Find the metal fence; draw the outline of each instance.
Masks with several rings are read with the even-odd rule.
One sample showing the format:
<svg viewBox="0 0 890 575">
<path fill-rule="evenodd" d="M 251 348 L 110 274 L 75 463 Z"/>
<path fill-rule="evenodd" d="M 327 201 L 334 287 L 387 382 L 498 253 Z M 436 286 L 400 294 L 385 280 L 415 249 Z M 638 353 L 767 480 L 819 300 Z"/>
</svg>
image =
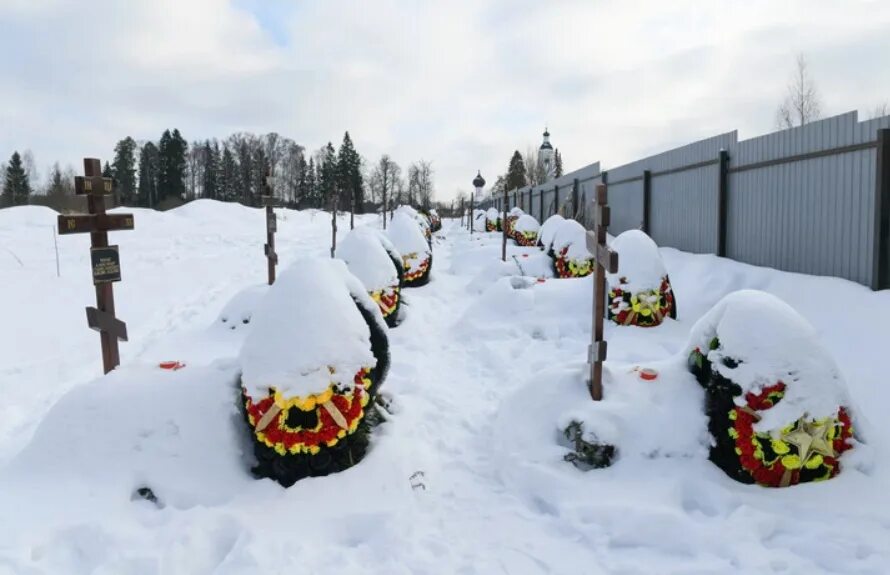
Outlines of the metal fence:
<svg viewBox="0 0 890 575">
<path fill-rule="evenodd" d="M 856 111 L 797 127 L 739 142 L 735 131 L 726 133 L 601 172 L 597 162 L 541 186 L 523 188 L 508 194 L 508 208 L 516 204 L 542 221 L 557 211 L 588 225 L 594 187 L 604 181 L 608 186 L 612 215 L 610 233 L 617 234 L 628 229 L 643 229 L 660 245 L 691 252 L 712 253 L 748 263 L 801 273 L 842 277 L 876 289 L 890 288 L 890 115 L 859 123 Z M 496 198 L 493 203 L 501 210 L 503 198 Z"/>
</svg>

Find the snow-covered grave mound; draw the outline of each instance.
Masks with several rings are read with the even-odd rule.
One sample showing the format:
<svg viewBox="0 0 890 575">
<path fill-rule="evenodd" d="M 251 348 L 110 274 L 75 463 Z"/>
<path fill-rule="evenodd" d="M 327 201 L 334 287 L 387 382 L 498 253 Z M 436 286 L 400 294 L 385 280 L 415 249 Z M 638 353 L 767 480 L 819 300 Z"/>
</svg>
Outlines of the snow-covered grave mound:
<svg viewBox="0 0 890 575">
<path fill-rule="evenodd" d="M 384 247 L 376 230 L 366 227 L 353 229 L 337 246 L 336 255 L 345 262 L 350 272 L 362 282 L 371 297 L 378 305 L 388 325 L 394 328 L 400 303 L 401 275 L 391 259 L 390 255 Z"/>
<path fill-rule="evenodd" d="M 432 231 L 430 222 L 426 216 L 422 214 L 412 207 L 408 205 L 400 205 L 395 211 L 396 215 L 401 214 L 405 215 L 413 219 L 420 228 L 423 235 L 429 244 L 431 242 L 431 237 Z"/>
<path fill-rule="evenodd" d="M 588 276 L 593 270 L 593 259 L 586 246 L 587 238 L 587 230 L 575 220 L 567 219 L 557 224 L 552 243 L 552 249 L 556 274 L 560 278 L 574 278 Z"/>
<path fill-rule="evenodd" d="M 610 246 L 619 256 L 619 265 L 618 274 L 608 274 L 609 292 L 609 319 L 620 325 L 633 325 L 647 327 L 660 325 L 665 317 L 676 318 L 676 304 L 671 284 L 656 243 L 646 234 L 639 230 L 629 230 L 622 233 L 610 242 Z"/>
<path fill-rule="evenodd" d="M 428 283 L 432 265 L 432 250 L 423 233 L 417 225 L 416 220 L 407 214 L 397 212 L 391 222 L 388 231 L 389 238 L 402 257 L 405 270 L 404 283 L 405 287 L 418 287 Z"/>
<path fill-rule="evenodd" d="M 384 231 L 375 228 L 371 228 L 387 253 L 397 272 L 399 280 L 399 284 L 403 285 L 404 280 L 405 266 L 401 254 Z"/>
<path fill-rule="evenodd" d="M 531 215 L 524 214 L 519 216 L 512 225 L 512 236 L 519 246 L 534 247 L 537 243 L 540 226 L 537 220 Z"/>
<path fill-rule="evenodd" d="M 853 445 L 852 413 L 846 386 L 828 351 L 819 343 L 815 330 L 789 305 L 764 291 L 744 290 L 729 294 L 695 324 L 690 335 L 689 366 L 706 392 L 706 410 L 713 442 L 710 457 L 727 474 L 738 481 L 776 487 L 830 478 L 840 472 L 839 457 Z"/>
<path fill-rule="evenodd" d="M 505 224 L 508 236 L 512 237 L 514 232 L 514 225 L 518 218 L 525 214 L 523 210 L 517 206 L 514 206 L 508 211 L 507 216 L 507 220 Z"/>
<path fill-rule="evenodd" d="M 474 230 L 479 231 L 486 231 L 487 210 L 475 209 L 473 212 L 473 224 Z"/>
<path fill-rule="evenodd" d="M 553 240 L 557 230 L 561 224 L 565 219 L 559 214 L 554 214 L 545 220 L 543 224 L 541 225 L 539 233 L 539 245 L 543 248 L 546 253 L 551 254 Z"/>
<path fill-rule="evenodd" d="M 436 209 L 430 209 L 428 216 L 432 232 L 434 233 L 442 229 L 442 225 L 441 218 L 438 213 Z"/>
<path fill-rule="evenodd" d="M 31 506 L 30 514 L 49 514 L 43 520 L 54 523 L 67 514 L 86 517 L 109 505 L 116 508 L 132 499 L 149 498 L 160 504 L 181 508 L 225 503 L 253 483 L 243 453 L 243 429 L 237 408 L 237 365 L 230 362 L 206 367 L 193 366 L 177 371 L 162 371 L 155 365 L 123 367 L 98 380 L 75 387 L 57 402 L 41 422 L 30 441 L 0 476 L 6 495 L 0 494 L 0 508 L 9 510 L 15 502 L 2 500 L 11 495 L 46 504 Z"/>
<path fill-rule="evenodd" d="M 501 216 L 499 211 L 496 208 L 492 207 L 486 211 L 486 231 L 490 232 L 501 231 Z"/>
<path fill-rule="evenodd" d="M 382 383 L 389 365 L 389 352 L 385 324 L 377 304 L 370 298 L 361 282 L 349 272 L 342 260 L 304 259 L 296 262 L 280 276 L 254 314 L 252 330 L 245 341 L 240 356 L 246 417 L 251 431 L 257 463 L 254 471 L 258 476 L 273 478 L 286 487 L 303 477 L 323 475 L 349 467 L 363 458 L 368 442 L 368 411 L 373 408 L 373 399 Z"/>
</svg>

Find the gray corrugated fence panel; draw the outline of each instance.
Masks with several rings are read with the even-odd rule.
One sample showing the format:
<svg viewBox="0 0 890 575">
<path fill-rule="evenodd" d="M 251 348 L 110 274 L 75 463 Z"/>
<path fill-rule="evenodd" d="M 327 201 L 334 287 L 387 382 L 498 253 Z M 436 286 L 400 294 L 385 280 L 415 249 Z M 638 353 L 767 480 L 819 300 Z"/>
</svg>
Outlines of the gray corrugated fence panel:
<svg viewBox="0 0 890 575">
<path fill-rule="evenodd" d="M 608 199 L 611 215 L 609 230 L 610 234 L 617 235 L 629 229 L 639 229 L 643 218 L 643 184 L 642 180 L 612 185 L 608 184 Z M 610 169 L 608 179 L 618 180 Z"/>
<path fill-rule="evenodd" d="M 718 241 L 717 236 L 718 218 L 717 197 L 719 169 L 717 163 L 705 167 L 659 176 L 653 176 L 651 180 L 650 211 L 650 227 L 649 234 L 658 245 L 669 246 L 685 251 L 699 253 L 716 253 Z M 640 194 L 642 205 L 642 182 L 639 182 Z"/>
<path fill-rule="evenodd" d="M 560 207 L 571 201 L 571 191 L 574 180 L 578 179 L 580 185 L 595 181 L 600 177 L 600 162 L 595 162 L 558 178 L 550 181 L 543 185 L 535 186 L 536 193 L 535 197 L 538 198 L 537 190 L 541 190 L 544 195 L 544 214 L 537 217 L 541 223 L 551 215 L 558 212 Z M 559 206 L 554 206 L 555 194 L 555 189 L 558 185 L 559 189 Z M 520 193 L 528 194 L 529 187 L 521 188 Z M 534 210 L 539 211 L 537 204 Z"/>
<path fill-rule="evenodd" d="M 869 286 L 873 276 L 876 149 L 870 148 L 775 165 L 730 174 L 727 225 L 727 255 L 740 261 L 789 271 L 843 277 Z M 856 112 L 852 112 L 794 128 L 740 142 L 730 162 L 732 167 L 874 141 L 877 129 L 890 125 L 890 117 L 858 124 Z"/>
<path fill-rule="evenodd" d="M 598 174 L 596 177 L 579 183 L 579 201 L 584 208 L 580 213 L 578 219 L 586 228 L 591 229 L 594 227 L 594 214 L 593 210 L 596 193 L 596 188 L 602 181 L 602 175 Z"/>
</svg>

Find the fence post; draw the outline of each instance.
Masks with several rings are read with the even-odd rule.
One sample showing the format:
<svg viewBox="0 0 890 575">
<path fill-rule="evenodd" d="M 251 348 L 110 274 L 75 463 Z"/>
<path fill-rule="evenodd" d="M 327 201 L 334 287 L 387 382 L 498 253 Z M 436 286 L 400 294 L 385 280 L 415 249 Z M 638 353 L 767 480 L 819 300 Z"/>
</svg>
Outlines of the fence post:
<svg viewBox="0 0 890 575">
<path fill-rule="evenodd" d="M 718 211 L 717 234 L 718 238 L 717 255 L 721 257 L 726 257 L 727 251 L 727 214 L 728 170 L 729 156 L 727 150 L 720 150 L 718 160 L 718 192 L 717 205 Z"/>
<path fill-rule="evenodd" d="M 876 290 L 890 288 L 890 129 L 881 129 L 877 131 L 876 166 L 875 221 L 874 267 L 872 277 L 872 288 Z"/>
<path fill-rule="evenodd" d="M 554 214 L 560 213 L 559 212 L 560 205 L 559 200 L 559 186 L 555 184 L 554 189 Z"/>
<path fill-rule="evenodd" d="M 643 198 L 642 231 L 651 236 L 651 170 L 643 170 Z"/>
<path fill-rule="evenodd" d="M 577 218 L 579 211 L 579 182 L 577 178 L 574 178 L 572 186 L 572 210 L 573 218 Z"/>
</svg>

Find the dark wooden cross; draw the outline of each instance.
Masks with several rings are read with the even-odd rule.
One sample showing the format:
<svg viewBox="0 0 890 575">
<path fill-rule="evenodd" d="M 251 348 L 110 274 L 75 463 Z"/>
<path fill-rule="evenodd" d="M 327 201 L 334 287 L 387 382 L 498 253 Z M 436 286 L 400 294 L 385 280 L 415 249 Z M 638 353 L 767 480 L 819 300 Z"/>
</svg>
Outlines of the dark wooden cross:
<svg viewBox="0 0 890 575">
<path fill-rule="evenodd" d="M 277 217 L 274 211 L 275 201 L 272 195 L 271 184 L 271 174 L 267 172 L 264 182 L 265 194 L 262 198 L 263 204 L 265 206 L 267 241 L 264 248 L 268 264 L 268 285 L 274 284 L 276 277 L 276 266 L 278 262 L 278 256 L 275 250 L 275 234 L 277 231 Z"/>
<path fill-rule="evenodd" d="M 335 258 L 336 248 L 337 220 L 338 203 L 337 198 L 337 194 L 333 192 L 331 200 L 332 222 L 332 231 L 331 254 L 331 258 Z"/>
<path fill-rule="evenodd" d="M 593 299 L 594 309 L 593 313 L 592 342 L 589 348 L 588 360 L 590 377 L 589 386 L 591 396 L 594 401 L 600 401 L 603 397 L 602 374 L 602 364 L 607 358 L 607 344 L 604 338 L 604 319 L 606 312 L 606 272 L 614 274 L 618 272 L 619 255 L 607 246 L 607 231 L 610 220 L 610 210 L 607 200 L 607 186 L 601 183 L 596 190 L 596 202 L 594 207 L 595 219 L 595 232 L 587 232 L 587 249 L 594 256 L 595 264 Z"/>
<path fill-rule="evenodd" d="M 504 193 L 501 222 L 502 232 L 502 261 L 506 261 L 507 232 L 507 219 L 508 193 L 505 188 Z"/>
<path fill-rule="evenodd" d="M 89 214 L 58 215 L 58 231 L 60 235 L 83 233 L 91 233 L 91 258 L 93 282 L 95 286 L 97 306 L 86 308 L 88 326 L 100 333 L 104 372 L 108 373 L 120 364 L 118 341 L 128 341 L 126 324 L 115 317 L 113 283 L 122 280 L 118 246 L 108 244 L 108 231 L 135 229 L 133 214 L 106 214 L 105 197 L 112 193 L 113 179 L 101 177 L 101 163 L 99 159 L 85 158 L 84 163 L 84 176 L 75 176 L 75 193 L 86 196 Z"/>
</svg>

